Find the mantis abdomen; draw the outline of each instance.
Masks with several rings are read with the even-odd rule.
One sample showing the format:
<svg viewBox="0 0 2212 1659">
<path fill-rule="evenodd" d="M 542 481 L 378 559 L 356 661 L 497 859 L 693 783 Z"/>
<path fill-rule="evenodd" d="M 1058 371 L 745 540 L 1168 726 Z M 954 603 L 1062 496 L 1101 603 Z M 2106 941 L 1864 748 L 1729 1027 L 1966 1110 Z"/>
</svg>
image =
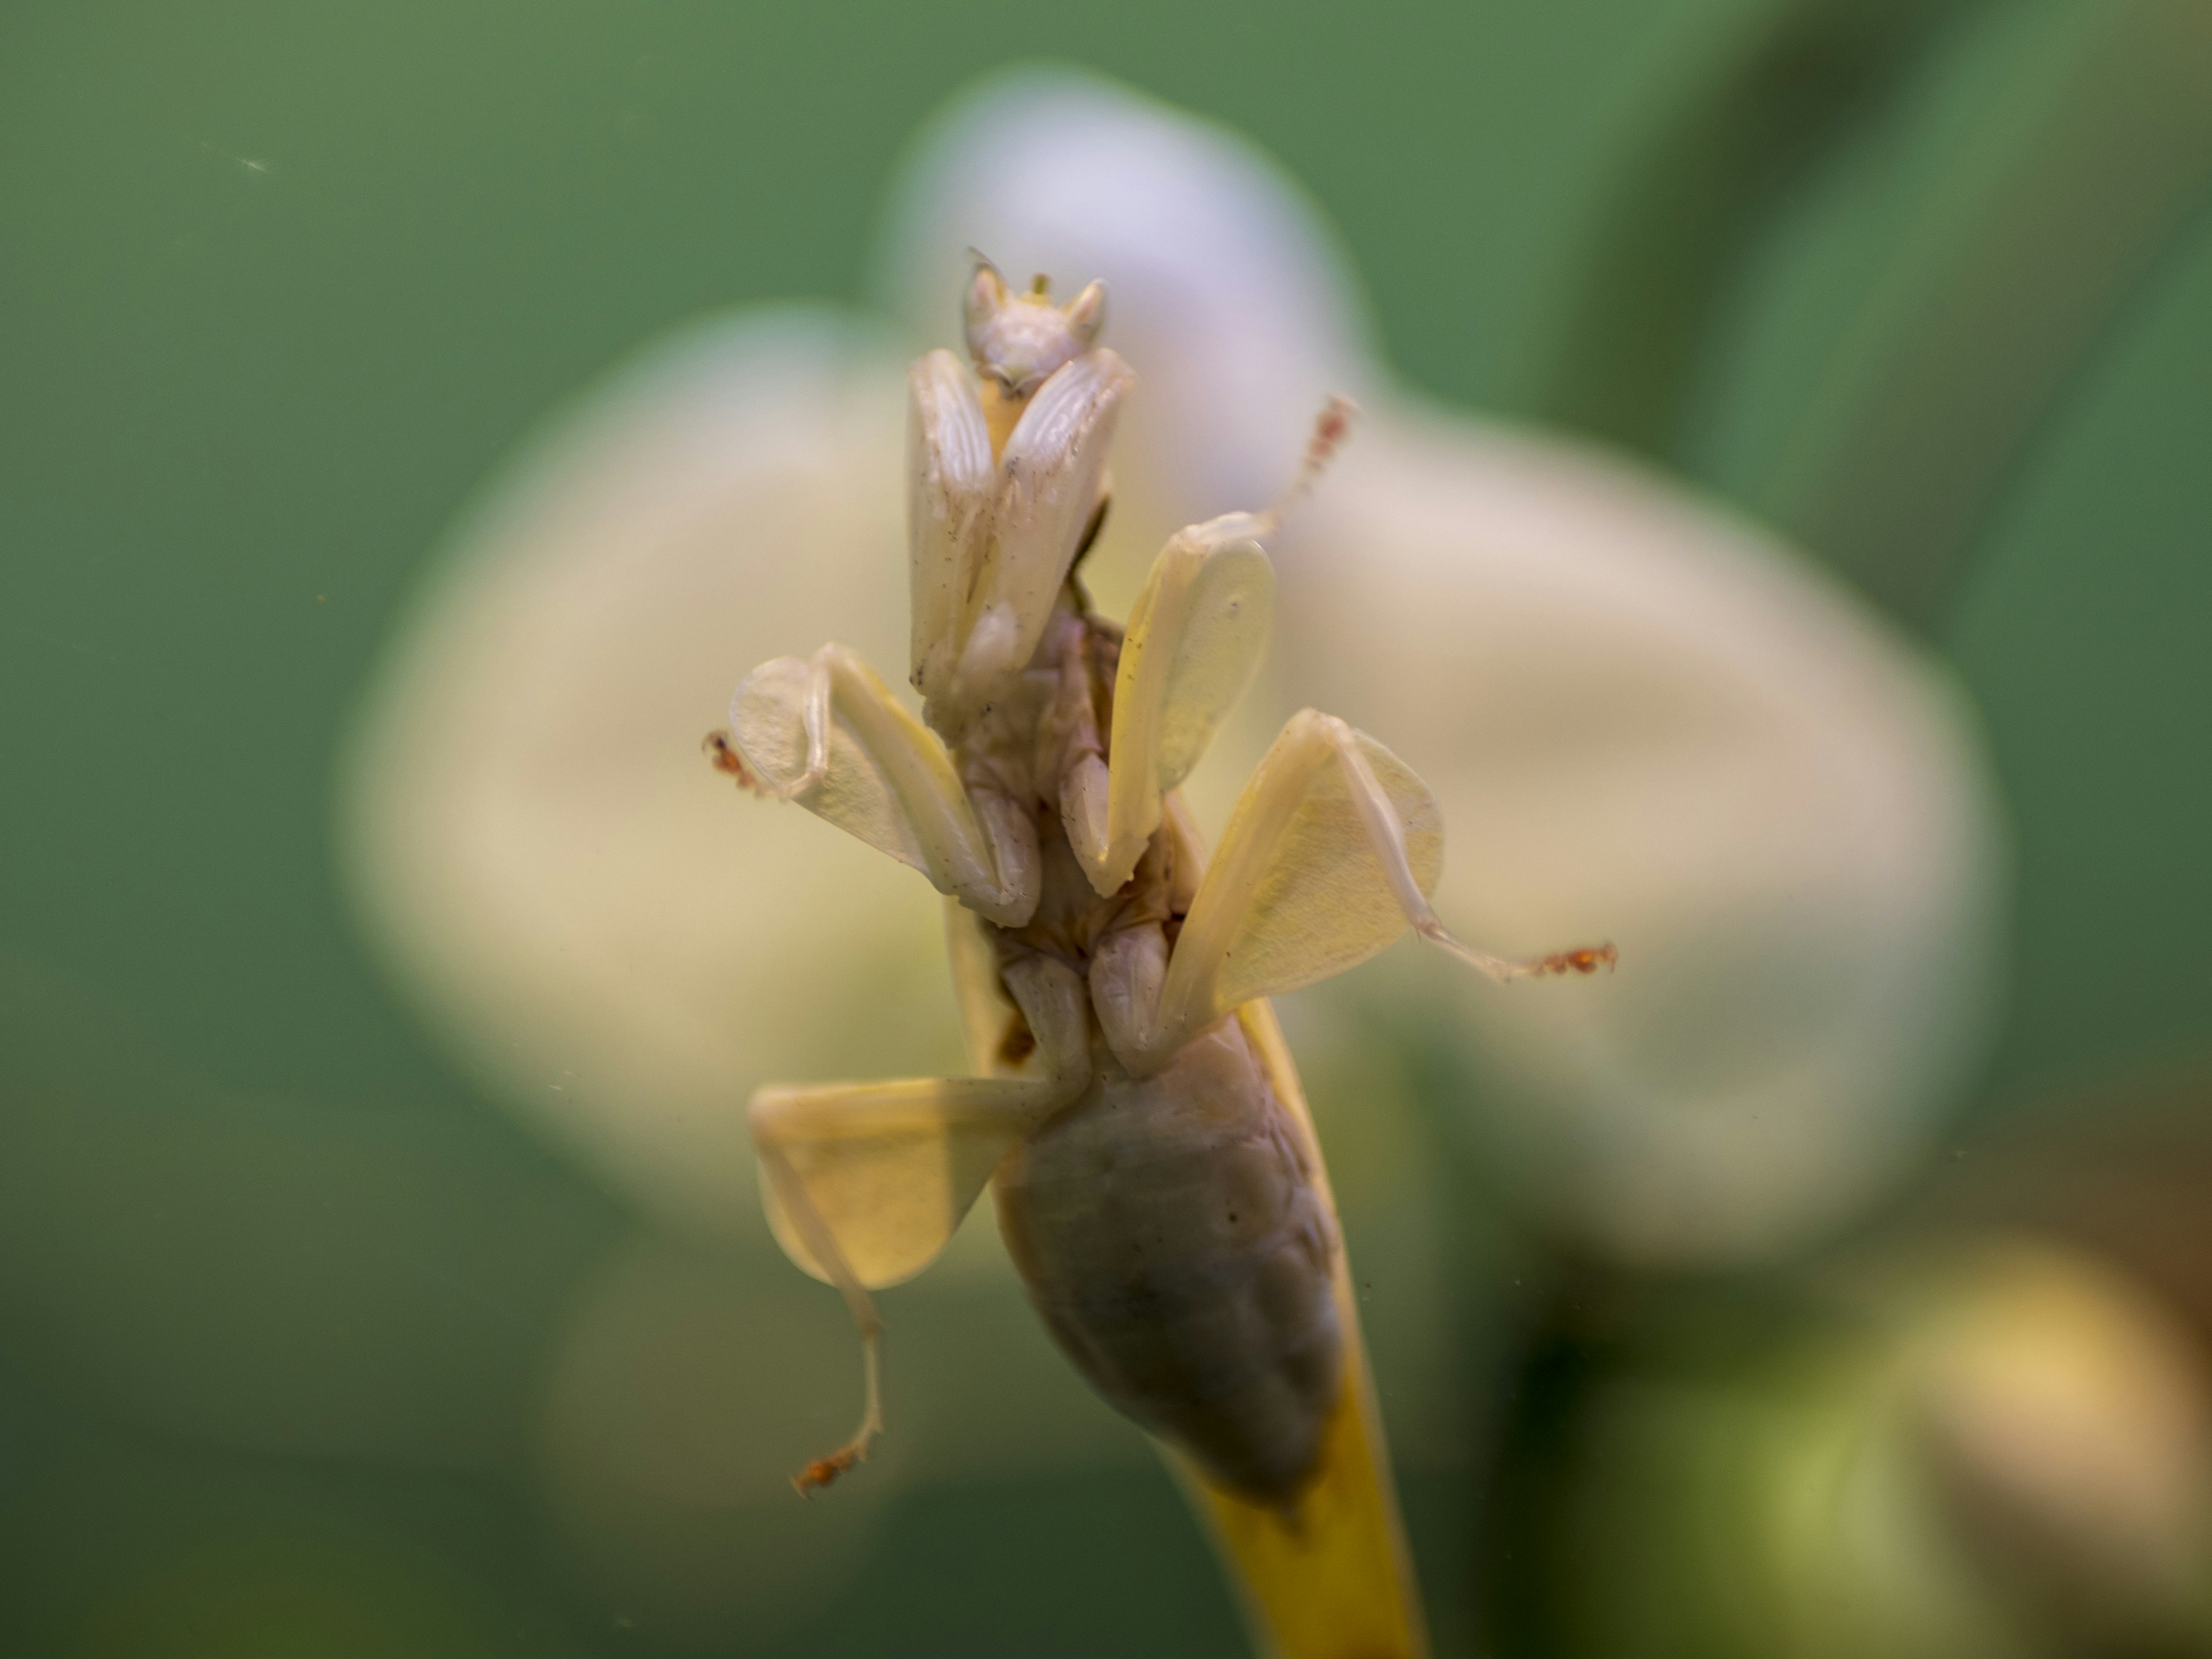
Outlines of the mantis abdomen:
<svg viewBox="0 0 2212 1659">
<path fill-rule="evenodd" d="M 1028 1139 L 1000 1169 L 994 1182 L 1001 1233 L 1033 1302 L 1060 1346 L 1109 1403 L 1190 1457 L 1218 1484 L 1255 1502 L 1288 1506 L 1310 1477 L 1341 1376 L 1343 1341 L 1331 1291 L 1335 1231 L 1307 1161 L 1299 1132 L 1237 1022 L 1229 1021 L 1183 1048 L 1164 1072 L 1136 1080 L 1107 1062 L 1080 1100 Z"/>
</svg>

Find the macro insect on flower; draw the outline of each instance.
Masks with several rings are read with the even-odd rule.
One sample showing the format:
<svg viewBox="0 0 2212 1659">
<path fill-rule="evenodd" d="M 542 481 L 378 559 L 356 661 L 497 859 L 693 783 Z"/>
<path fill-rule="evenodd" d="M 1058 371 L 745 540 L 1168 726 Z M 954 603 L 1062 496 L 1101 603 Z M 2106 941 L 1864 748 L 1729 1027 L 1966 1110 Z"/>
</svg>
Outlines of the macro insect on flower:
<svg viewBox="0 0 2212 1659">
<path fill-rule="evenodd" d="M 856 1435 L 797 1477 L 804 1492 L 849 1469 L 882 1428 L 878 1320 L 868 1292 L 921 1272 L 989 1184 L 1017 1270 L 1054 1337 L 1099 1393 L 1164 1443 L 1237 1565 L 1249 1610 L 1286 1655 L 1378 1656 L 1424 1650 L 1332 1199 L 1295 1072 L 1266 1000 L 1360 963 L 1411 927 L 1493 979 L 1591 970 L 1613 960 L 1609 945 L 1517 961 L 1468 947 L 1446 931 L 1427 902 L 1443 861 L 1440 816 L 1427 787 L 1393 753 L 1336 718 L 1310 709 L 1291 718 L 1246 786 L 1211 860 L 1176 791 L 1258 665 L 1268 631 L 1273 577 L 1261 545 L 1345 434 L 1350 405 L 1332 402 L 1282 502 L 1185 528 L 1161 551 L 1124 630 L 1093 614 L 1075 570 L 1107 511 L 1106 451 L 1133 374 L 1098 337 L 1105 307 L 1100 283 L 1057 306 L 1042 279 L 1018 294 L 980 256 L 965 300 L 969 366 L 939 349 L 910 369 L 911 681 L 924 700 L 920 720 L 857 656 L 838 645 L 762 665 L 739 684 L 714 762 L 759 793 L 795 802 L 921 872 L 946 896 L 955 980 L 976 1077 L 763 1088 L 750 1113 L 771 1227 L 792 1260 L 845 1295 L 866 1352 L 866 1407 Z"/>
</svg>

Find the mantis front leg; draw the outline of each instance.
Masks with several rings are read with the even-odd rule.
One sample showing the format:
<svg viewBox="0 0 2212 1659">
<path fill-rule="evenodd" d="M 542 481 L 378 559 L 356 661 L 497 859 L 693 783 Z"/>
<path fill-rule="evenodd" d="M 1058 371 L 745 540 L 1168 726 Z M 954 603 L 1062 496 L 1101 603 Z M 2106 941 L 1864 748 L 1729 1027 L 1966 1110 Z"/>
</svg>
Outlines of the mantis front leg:
<svg viewBox="0 0 2212 1659">
<path fill-rule="evenodd" d="M 1030 957 L 1006 969 L 1006 986 L 1037 1041 L 1029 1076 L 911 1080 L 763 1089 L 753 1098 L 749 1114 L 771 1230 L 795 1264 L 839 1289 L 851 1310 L 863 1343 L 865 1401 L 860 1425 L 848 1441 L 803 1471 L 794 1482 L 803 1492 L 826 1483 L 861 1459 L 882 1426 L 879 1349 L 882 1324 L 868 1291 L 902 1281 L 923 1270 L 942 1250 L 1000 1162 L 1030 1133 L 1081 1093 L 1090 1080 L 1083 982 L 1069 968 L 1048 958 Z"/>
</svg>

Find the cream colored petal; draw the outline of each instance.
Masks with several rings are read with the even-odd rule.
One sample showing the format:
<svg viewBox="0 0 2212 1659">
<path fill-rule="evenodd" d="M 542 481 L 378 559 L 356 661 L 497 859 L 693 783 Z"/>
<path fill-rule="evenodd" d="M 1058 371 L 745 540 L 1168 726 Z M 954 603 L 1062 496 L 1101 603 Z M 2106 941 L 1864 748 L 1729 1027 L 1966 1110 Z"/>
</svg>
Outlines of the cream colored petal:
<svg viewBox="0 0 2212 1659">
<path fill-rule="evenodd" d="M 1379 410 L 1283 546 L 1275 679 L 1284 704 L 1316 703 L 1380 736 L 1430 781 L 1443 807 L 1448 851 L 1437 908 L 1462 935 L 1515 954 L 1611 938 L 1620 949 L 1617 974 L 1502 987 L 1446 973 L 1431 956 L 1392 958 L 1404 994 L 1447 996 L 1471 1061 L 1505 1085 L 1468 1103 L 1468 1125 L 1516 1158 L 1510 1183 L 1590 1242 L 1650 1262 L 1739 1259 L 1788 1246 L 1862 1208 L 1922 1153 L 1980 1054 L 1993 984 L 2005 844 L 1976 725 L 1953 684 L 1845 592 L 1753 528 L 1653 475 L 1597 453 L 1407 407 Z"/>
<path fill-rule="evenodd" d="M 553 1132 L 653 1213 L 688 1229 L 763 1236 L 744 1104 L 762 1082 L 957 1070 L 957 1025 L 944 968 L 940 902 L 926 882 L 793 805 L 750 797 L 711 769 L 699 750 L 744 673 L 764 660 L 840 639 L 877 661 L 902 661 L 907 648 L 902 366 L 857 325 L 826 313 L 786 311 L 708 321 L 667 343 L 584 399 L 514 463 L 428 571 L 412 613 L 390 640 L 344 764 L 343 856 L 361 915 L 402 984 L 484 1083 Z"/>
<path fill-rule="evenodd" d="M 1315 416 L 1330 393 L 1362 396 L 1376 376 L 1348 268 L 1297 186 L 1246 139 L 1093 76 L 1030 69 L 993 77 L 956 100 L 923 136 L 899 183 L 877 264 L 882 302 L 920 344 L 954 341 L 975 247 L 1018 281 L 1042 271 L 1062 294 L 1103 277 L 1109 297 L 1103 338 L 1139 375 L 1116 438 L 1115 517 L 1087 567 L 1109 612 L 1123 615 L 1155 551 L 1176 528 L 1222 513 L 1264 507 L 1287 484 Z"/>
</svg>

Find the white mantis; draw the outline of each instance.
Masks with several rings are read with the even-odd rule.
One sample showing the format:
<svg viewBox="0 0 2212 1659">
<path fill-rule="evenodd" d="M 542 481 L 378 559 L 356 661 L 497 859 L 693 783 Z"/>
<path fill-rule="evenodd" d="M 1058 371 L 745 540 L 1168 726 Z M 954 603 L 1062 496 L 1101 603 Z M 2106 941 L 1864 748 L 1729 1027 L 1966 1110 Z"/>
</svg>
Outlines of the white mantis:
<svg viewBox="0 0 2212 1659">
<path fill-rule="evenodd" d="M 1268 632 L 1273 575 L 1261 545 L 1345 434 L 1349 406 L 1330 404 L 1283 503 L 1189 526 L 1158 555 L 1125 632 L 1092 614 L 1074 572 L 1107 507 L 1106 453 L 1133 373 L 1098 337 L 1105 295 L 1095 282 L 1064 307 L 1037 284 L 1016 294 L 981 257 L 965 301 L 970 367 L 939 349 L 910 370 L 911 668 L 921 720 L 853 653 L 836 645 L 759 666 L 738 688 L 715 762 L 760 792 L 797 803 L 921 872 L 949 899 L 955 974 L 978 1077 L 763 1088 L 750 1107 L 771 1225 L 793 1261 L 844 1293 L 866 1352 L 866 1409 L 854 1437 L 798 1477 L 802 1492 L 852 1467 L 882 1428 L 878 1318 L 868 1291 L 918 1273 L 938 1255 L 987 1184 L 1027 1291 L 1062 1347 L 1106 1399 L 1176 1451 L 1236 1546 L 1237 1516 L 1282 1518 L 1274 1549 L 1324 1551 L 1323 1493 L 1397 1573 L 1400 1607 L 1376 1650 L 1419 1651 L 1328 1188 L 1289 1060 L 1262 1000 L 1357 965 L 1412 928 L 1495 980 L 1593 969 L 1613 960 L 1609 945 L 1516 961 L 1461 944 L 1428 904 L 1443 859 L 1440 817 L 1429 790 L 1392 752 L 1336 718 L 1310 709 L 1291 718 L 1248 783 L 1210 862 L 1176 791 L 1256 669 Z M 1252 1590 L 1267 1609 L 1301 1586 Z"/>
</svg>

